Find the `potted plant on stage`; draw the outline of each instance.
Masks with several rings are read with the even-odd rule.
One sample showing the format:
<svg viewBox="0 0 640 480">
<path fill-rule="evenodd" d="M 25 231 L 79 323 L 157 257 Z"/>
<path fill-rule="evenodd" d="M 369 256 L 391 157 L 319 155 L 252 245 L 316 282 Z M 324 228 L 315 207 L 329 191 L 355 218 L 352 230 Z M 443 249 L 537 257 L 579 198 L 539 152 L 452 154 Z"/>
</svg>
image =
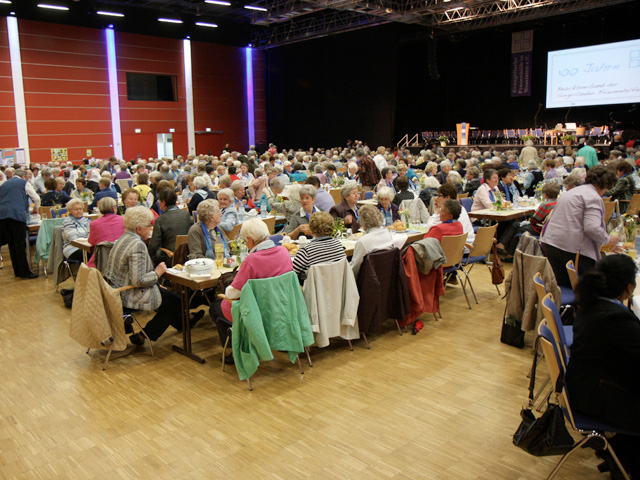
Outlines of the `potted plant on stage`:
<svg viewBox="0 0 640 480">
<path fill-rule="evenodd" d="M 444 147 L 448 144 L 449 140 L 447 136 L 443 135 L 438 136 L 438 140 L 441 146 Z"/>
<path fill-rule="evenodd" d="M 574 135 L 568 134 L 564 134 L 562 137 L 562 141 L 564 145 L 569 146 L 573 144 L 577 139 L 578 138 Z"/>
<path fill-rule="evenodd" d="M 534 135 L 530 135 L 528 134 L 520 137 L 521 141 L 525 144 L 526 144 L 526 142 L 530 140 L 534 142 L 535 142 L 536 138 Z"/>
</svg>

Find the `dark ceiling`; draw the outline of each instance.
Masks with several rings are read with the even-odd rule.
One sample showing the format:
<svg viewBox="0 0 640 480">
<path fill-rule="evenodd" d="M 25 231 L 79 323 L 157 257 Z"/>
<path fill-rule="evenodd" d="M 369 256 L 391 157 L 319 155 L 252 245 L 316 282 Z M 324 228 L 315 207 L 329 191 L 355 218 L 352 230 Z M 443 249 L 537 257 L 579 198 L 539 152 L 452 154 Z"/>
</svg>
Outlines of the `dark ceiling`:
<svg viewBox="0 0 640 480">
<path fill-rule="evenodd" d="M 636 0 L 347 0 L 228 0 L 229 6 L 212 4 L 207 0 L 0 0 L 11 4 L 0 3 L 0 15 L 9 15 L 11 11 L 20 18 L 98 28 L 104 28 L 111 23 L 116 30 L 178 38 L 190 37 L 195 40 L 212 43 L 267 48 L 384 24 L 399 23 L 422 27 L 432 35 L 437 35 L 487 28 L 631 2 Z M 41 3 L 66 7 L 66 12 L 37 7 Z M 122 18 L 99 15 L 99 10 L 124 14 Z M 158 18 L 180 19 L 181 24 L 159 22 Z M 196 25 L 196 22 L 215 23 L 217 28 Z M 248 10 L 246 6 L 261 7 L 264 11 Z"/>
</svg>

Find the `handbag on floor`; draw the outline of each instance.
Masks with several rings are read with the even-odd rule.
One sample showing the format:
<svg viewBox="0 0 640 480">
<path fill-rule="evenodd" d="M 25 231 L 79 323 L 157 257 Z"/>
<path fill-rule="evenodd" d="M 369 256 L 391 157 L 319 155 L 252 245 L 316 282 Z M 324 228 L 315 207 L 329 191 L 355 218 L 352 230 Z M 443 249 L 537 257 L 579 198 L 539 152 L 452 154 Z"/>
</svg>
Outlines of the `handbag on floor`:
<svg viewBox="0 0 640 480">
<path fill-rule="evenodd" d="M 493 249 L 493 263 L 490 268 L 491 272 L 492 284 L 497 285 L 504 283 L 505 274 L 503 266 L 501 261 L 498 256 L 496 244 L 494 242 Z"/>
<path fill-rule="evenodd" d="M 521 410 L 522 421 L 513 436 L 513 443 L 518 447 L 535 456 L 563 455 L 574 447 L 574 441 L 566 427 L 564 413 L 561 407 L 557 404 L 548 402 L 546 411 L 541 417 L 536 418 L 532 410 L 533 404 L 536 367 L 537 363 L 537 355 L 534 355 L 533 364 L 529 386 L 529 405 Z M 563 387 L 563 378 L 562 373 L 558 378 L 554 390 L 557 398 Z M 538 350 L 538 340 L 536 340 L 536 353 Z"/>
</svg>

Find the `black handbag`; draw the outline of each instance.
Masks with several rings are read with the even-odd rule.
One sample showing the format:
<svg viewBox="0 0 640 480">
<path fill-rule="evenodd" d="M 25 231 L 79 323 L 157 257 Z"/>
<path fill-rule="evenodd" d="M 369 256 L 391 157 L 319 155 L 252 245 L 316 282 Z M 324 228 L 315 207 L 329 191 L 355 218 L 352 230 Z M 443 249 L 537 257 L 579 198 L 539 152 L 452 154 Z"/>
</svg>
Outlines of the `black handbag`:
<svg viewBox="0 0 640 480">
<path fill-rule="evenodd" d="M 529 387 L 529 406 L 521 410 L 522 421 L 513 436 L 514 445 L 535 456 L 563 455 L 574 447 L 574 441 L 566 427 L 564 413 L 559 405 L 548 402 L 547 409 L 541 417 L 536 418 L 532 410 L 537 360 L 537 355 L 534 356 Z M 556 396 L 560 393 L 563 387 L 563 374 L 558 377 L 555 387 Z M 538 352 L 538 338 L 535 345 Z"/>
</svg>

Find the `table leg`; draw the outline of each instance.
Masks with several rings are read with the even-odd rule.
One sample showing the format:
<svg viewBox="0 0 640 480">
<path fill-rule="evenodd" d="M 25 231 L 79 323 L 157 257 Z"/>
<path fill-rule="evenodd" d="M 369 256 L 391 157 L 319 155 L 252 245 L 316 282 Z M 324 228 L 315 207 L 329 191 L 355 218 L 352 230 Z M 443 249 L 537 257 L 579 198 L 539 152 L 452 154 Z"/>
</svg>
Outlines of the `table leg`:
<svg viewBox="0 0 640 480">
<path fill-rule="evenodd" d="M 204 364 L 205 360 L 199 356 L 192 353 L 191 335 L 189 307 L 189 292 L 187 286 L 180 286 L 180 292 L 182 312 L 182 322 L 183 344 L 182 348 L 176 345 L 171 346 L 173 350 L 185 356 L 202 364 Z"/>
</svg>

